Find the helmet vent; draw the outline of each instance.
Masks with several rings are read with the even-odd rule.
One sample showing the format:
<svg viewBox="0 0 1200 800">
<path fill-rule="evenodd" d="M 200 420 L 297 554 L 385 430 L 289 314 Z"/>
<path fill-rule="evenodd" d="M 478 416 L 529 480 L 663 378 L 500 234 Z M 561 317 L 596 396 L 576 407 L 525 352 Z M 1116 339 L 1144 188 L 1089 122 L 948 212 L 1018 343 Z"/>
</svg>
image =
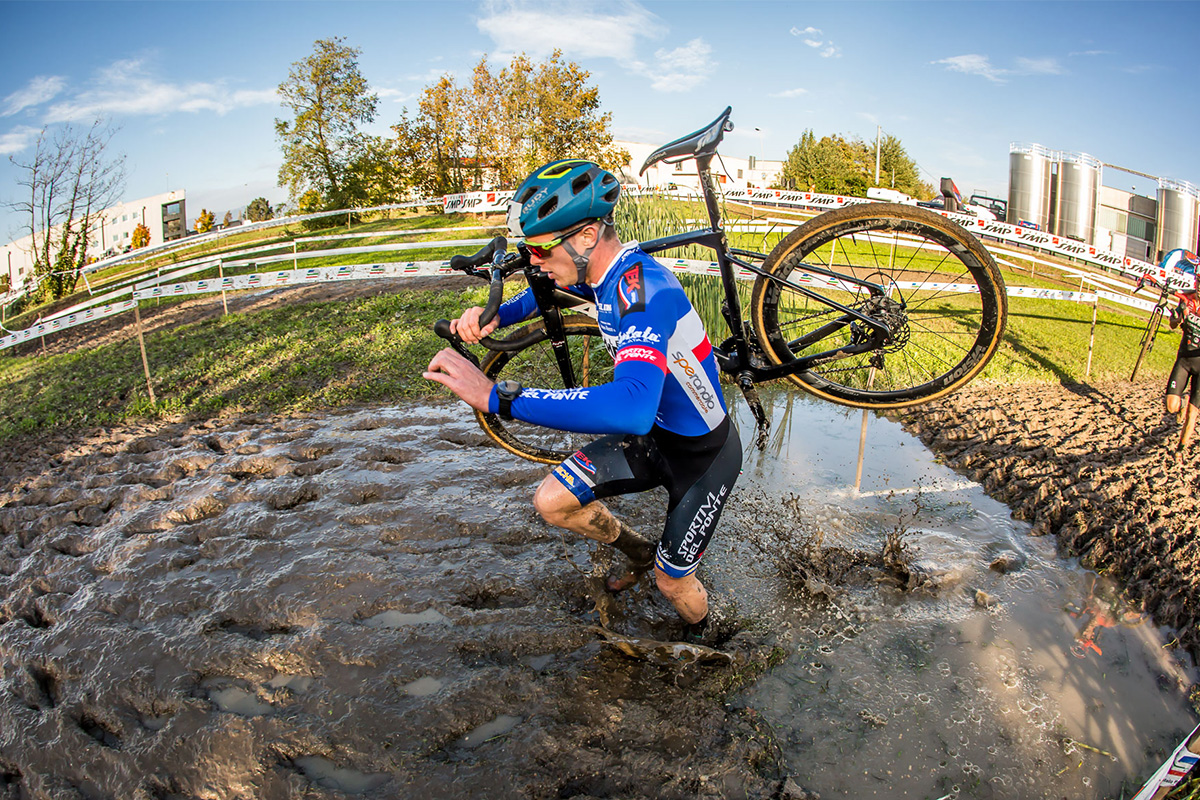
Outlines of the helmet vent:
<svg viewBox="0 0 1200 800">
<path fill-rule="evenodd" d="M 549 200 L 538 208 L 537 214 L 539 219 L 544 218 L 558 208 L 558 200 L 557 196 L 552 196 Z"/>
<path fill-rule="evenodd" d="M 573 180 L 571 186 L 572 190 L 572 194 L 578 195 L 592 183 L 592 176 L 590 171 L 578 177 Z"/>
</svg>

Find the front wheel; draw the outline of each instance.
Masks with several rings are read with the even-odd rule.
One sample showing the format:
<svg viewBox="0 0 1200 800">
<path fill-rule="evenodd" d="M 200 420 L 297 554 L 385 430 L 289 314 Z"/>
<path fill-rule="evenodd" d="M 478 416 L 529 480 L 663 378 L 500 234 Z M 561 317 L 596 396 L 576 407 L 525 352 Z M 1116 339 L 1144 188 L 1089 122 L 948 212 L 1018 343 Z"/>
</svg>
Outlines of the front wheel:
<svg viewBox="0 0 1200 800">
<path fill-rule="evenodd" d="M 536 321 L 515 332 L 511 339 L 538 333 L 531 343 L 516 352 L 491 351 L 480 364 L 483 372 L 494 381 L 515 380 L 524 386 L 543 389 L 583 388 L 611 382 L 613 378 L 613 363 L 605 347 L 597 323 L 589 317 L 569 316 L 564 319 L 566 339 L 565 355 L 570 361 L 571 381 L 567 380 L 541 320 Z M 516 420 L 504 420 L 497 415 L 476 411 L 476 417 L 486 434 L 503 448 L 519 456 L 539 463 L 558 464 L 596 436 L 552 429 Z"/>
<path fill-rule="evenodd" d="M 751 293 L 751 318 L 761 347 L 774 364 L 787 364 L 801 357 L 870 342 L 872 333 L 862 322 L 783 283 L 801 285 L 844 306 L 886 323 L 891 334 L 869 351 L 818 363 L 788 378 L 806 391 L 840 404 L 868 408 L 898 408 L 932 400 L 959 388 L 978 374 L 995 353 L 1006 325 L 1007 301 L 1003 280 L 992 256 L 975 237 L 955 222 L 925 209 L 900 204 L 866 203 L 826 212 L 801 225 L 774 248 L 763 265 L 770 277 L 758 277 Z M 838 274 L 832 278 L 816 269 Z"/>
</svg>

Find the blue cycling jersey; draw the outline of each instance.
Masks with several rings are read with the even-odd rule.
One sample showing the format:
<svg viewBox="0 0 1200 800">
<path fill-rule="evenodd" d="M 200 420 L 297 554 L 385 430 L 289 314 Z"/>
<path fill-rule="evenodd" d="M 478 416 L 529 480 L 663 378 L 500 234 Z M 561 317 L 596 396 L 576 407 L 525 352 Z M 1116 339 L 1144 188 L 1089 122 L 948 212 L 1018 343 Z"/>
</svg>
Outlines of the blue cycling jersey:
<svg viewBox="0 0 1200 800">
<path fill-rule="evenodd" d="M 647 433 L 655 425 L 683 436 L 698 436 L 714 430 L 725 418 L 728 412 L 718 382 L 719 370 L 701 320 L 675 276 L 632 242 L 620 251 L 597 284 L 573 286 L 571 290 L 595 302 L 601 334 L 614 360 L 614 381 L 599 386 L 571 389 L 525 388 L 510 406 L 513 418 L 547 427 L 585 433 Z M 528 289 L 501 306 L 499 317 L 502 327 L 523 320 L 534 312 L 536 304 Z M 489 412 L 498 412 L 498 397 L 494 389 L 489 400 Z"/>
</svg>

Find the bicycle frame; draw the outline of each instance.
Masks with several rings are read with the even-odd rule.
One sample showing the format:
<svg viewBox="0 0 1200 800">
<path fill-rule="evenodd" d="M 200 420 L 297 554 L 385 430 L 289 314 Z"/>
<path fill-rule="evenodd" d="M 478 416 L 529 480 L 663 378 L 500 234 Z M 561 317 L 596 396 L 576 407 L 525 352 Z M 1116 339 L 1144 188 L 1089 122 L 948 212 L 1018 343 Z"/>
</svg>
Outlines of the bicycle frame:
<svg viewBox="0 0 1200 800">
<path fill-rule="evenodd" d="M 689 245 L 698 245 L 713 250 L 716 255 L 725 299 L 722 311 L 732 335 L 713 351 L 723 371 L 747 378 L 755 384 L 806 371 L 817 365 L 852 355 L 877 349 L 891 333 L 887 325 L 880 321 L 828 298 L 811 289 L 772 275 L 751 261 L 765 261 L 766 254 L 730 249 L 722 226 L 714 177 L 710 168 L 712 155 L 696 157 L 706 209 L 710 223 L 710 228 L 665 237 L 640 243 L 641 248 L 651 254 Z M 752 358 L 751 339 L 746 335 L 735 271 L 738 267 L 793 290 L 815 301 L 842 312 L 843 316 L 824 325 L 793 343 L 802 349 L 820 341 L 855 320 L 868 326 L 872 333 L 869 340 L 801 357 L 782 365 L 766 365 Z M 884 296 L 886 287 L 818 267 L 810 267 L 810 272 L 860 284 L 874 295 Z"/>
</svg>

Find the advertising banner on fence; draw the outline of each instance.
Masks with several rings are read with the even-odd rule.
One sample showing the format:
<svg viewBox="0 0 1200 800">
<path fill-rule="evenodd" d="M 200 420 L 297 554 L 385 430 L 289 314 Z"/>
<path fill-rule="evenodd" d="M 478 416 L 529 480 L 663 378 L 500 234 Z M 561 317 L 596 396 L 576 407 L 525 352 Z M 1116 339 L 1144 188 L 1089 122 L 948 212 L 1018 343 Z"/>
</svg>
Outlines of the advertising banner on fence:
<svg viewBox="0 0 1200 800">
<path fill-rule="evenodd" d="M 108 317 L 134 308 L 136 301 L 131 299 L 101 306 L 89 308 L 42 323 L 37 324 L 29 328 L 0 337 L 0 350 L 7 348 L 44 334 L 63 330 L 88 322 Z"/>
<path fill-rule="evenodd" d="M 507 211 L 508 203 L 515 192 L 511 191 L 481 191 L 446 195 L 443 199 L 443 213 L 494 213 Z"/>
<path fill-rule="evenodd" d="M 978 236 L 986 236 L 1083 260 L 1128 274 L 1141 275 L 1149 271 L 1157 271 L 1157 266 L 1141 260 L 1116 254 L 1095 246 L 1064 237 L 1003 222 L 977 218 L 968 214 L 934 211 L 953 220 Z M 725 197 L 730 200 L 751 203 L 767 203 L 817 209 L 831 209 L 875 201 L 870 199 L 790 190 L 766 189 L 739 189 L 724 192 Z"/>
</svg>

